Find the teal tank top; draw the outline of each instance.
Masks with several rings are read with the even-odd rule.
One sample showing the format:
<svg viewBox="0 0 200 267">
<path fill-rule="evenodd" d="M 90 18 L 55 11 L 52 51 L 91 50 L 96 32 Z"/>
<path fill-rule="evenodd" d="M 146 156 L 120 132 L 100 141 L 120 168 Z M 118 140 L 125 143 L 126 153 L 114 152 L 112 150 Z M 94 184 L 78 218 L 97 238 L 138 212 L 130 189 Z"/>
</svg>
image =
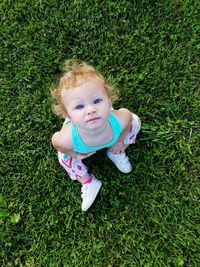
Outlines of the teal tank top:
<svg viewBox="0 0 200 267">
<path fill-rule="evenodd" d="M 71 127 L 72 133 L 72 138 L 74 147 L 74 151 L 78 152 L 79 153 L 88 153 L 92 152 L 105 148 L 112 146 L 118 139 L 123 130 L 121 125 L 117 118 L 113 113 L 111 111 L 108 119 L 108 121 L 111 127 L 113 134 L 113 139 L 109 142 L 105 144 L 97 146 L 87 146 L 83 141 L 80 136 L 78 132 L 78 129 L 76 124 L 72 124 L 72 129 Z M 66 119 L 64 123 L 65 124 L 69 122 L 71 120 L 67 119 Z"/>
</svg>

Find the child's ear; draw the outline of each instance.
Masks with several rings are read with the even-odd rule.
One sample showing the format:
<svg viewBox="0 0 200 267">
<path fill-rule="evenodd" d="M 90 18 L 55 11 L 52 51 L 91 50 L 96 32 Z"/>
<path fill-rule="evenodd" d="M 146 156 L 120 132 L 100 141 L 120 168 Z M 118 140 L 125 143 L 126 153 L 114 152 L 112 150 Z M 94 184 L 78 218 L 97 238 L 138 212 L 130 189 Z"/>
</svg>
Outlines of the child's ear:
<svg viewBox="0 0 200 267">
<path fill-rule="evenodd" d="M 64 107 L 63 106 L 65 114 L 65 118 L 70 118 L 69 114 L 68 113 L 66 108 Z"/>
<path fill-rule="evenodd" d="M 67 111 L 65 109 L 65 118 L 70 118 L 70 117 Z"/>
<path fill-rule="evenodd" d="M 110 109 L 113 110 L 112 103 L 110 99 L 109 101 Z"/>
</svg>

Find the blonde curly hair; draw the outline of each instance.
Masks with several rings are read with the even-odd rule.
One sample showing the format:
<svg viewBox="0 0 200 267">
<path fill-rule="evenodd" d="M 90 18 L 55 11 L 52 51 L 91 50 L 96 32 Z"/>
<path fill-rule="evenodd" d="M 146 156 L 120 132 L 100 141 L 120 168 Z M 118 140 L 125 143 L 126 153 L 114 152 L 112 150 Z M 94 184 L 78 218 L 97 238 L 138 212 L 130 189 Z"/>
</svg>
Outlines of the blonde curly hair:
<svg viewBox="0 0 200 267">
<path fill-rule="evenodd" d="M 71 59 L 73 60 L 68 60 L 64 62 L 62 69 L 62 74 L 60 80 L 53 87 L 51 91 L 51 92 L 53 99 L 53 110 L 55 114 L 59 117 L 65 118 L 67 115 L 67 113 L 62 101 L 61 92 L 64 90 L 75 88 L 88 81 L 88 79 L 95 78 L 97 78 L 105 89 L 107 93 L 109 98 L 112 102 L 116 100 L 118 98 L 117 97 L 114 91 L 114 86 L 113 86 L 107 81 L 104 78 L 94 67 L 84 62 Z"/>
</svg>

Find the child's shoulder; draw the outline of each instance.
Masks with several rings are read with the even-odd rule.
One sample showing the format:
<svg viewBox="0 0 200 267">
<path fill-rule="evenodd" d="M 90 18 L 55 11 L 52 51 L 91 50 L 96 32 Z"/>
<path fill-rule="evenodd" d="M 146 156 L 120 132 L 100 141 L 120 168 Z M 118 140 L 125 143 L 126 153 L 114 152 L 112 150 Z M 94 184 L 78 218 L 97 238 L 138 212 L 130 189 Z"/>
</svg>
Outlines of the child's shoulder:
<svg viewBox="0 0 200 267">
<path fill-rule="evenodd" d="M 116 116 L 120 123 L 122 127 L 122 128 L 126 128 L 127 126 L 128 125 L 129 125 L 132 119 L 132 114 L 128 109 L 124 108 L 121 108 L 117 110 L 112 110 L 113 114 Z"/>
</svg>

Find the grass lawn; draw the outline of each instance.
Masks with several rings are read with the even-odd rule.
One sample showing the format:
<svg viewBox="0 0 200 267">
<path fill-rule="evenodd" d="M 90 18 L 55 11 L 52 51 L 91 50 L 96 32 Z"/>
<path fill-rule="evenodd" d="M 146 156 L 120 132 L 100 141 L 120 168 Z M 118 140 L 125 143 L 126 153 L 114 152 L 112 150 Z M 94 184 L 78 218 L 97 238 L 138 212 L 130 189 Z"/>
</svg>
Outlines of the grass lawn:
<svg viewBox="0 0 200 267">
<path fill-rule="evenodd" d="M 190 0 L 131 1 L 127 0 L 116 1 L 80 0 L 59 1 L 55 0 L 1 0 L 0 5 L 1 34 L 0 57 L 0 159 L 0 266 L 39 267 L 83 267 L 87 266 L 102 267 L 169 267 L 187 267 L 200 266 L 200 196 L 199 167 L 200 157 L 199 140 L 200 104 L 199 71 L 200 1 Z M 52 114 L 50 88 L 60 72 L 60 66 L 64 60 L 70 58 L 75 58 L 83 60 L 93 65 L 114 83 L 119 92 L 119 100 L 115 103 L 115 107 L 126 107 L 138 114 L 142 121 L 142 130 L 135 145 L 127 149 L 134 168 L 130 175 L 120 174 L 105 155 L 105 151 L 101 151 L 87 160 L 87 164 L 95 175 L 103 181 L 103 187 L 94 205 L 85 213 L 81 213 L 80 185 L 70 180 L 58 163 L 56 153 L 50 142 L 52 134 L 61 127 L 62 121 Z"/>
</svg>

